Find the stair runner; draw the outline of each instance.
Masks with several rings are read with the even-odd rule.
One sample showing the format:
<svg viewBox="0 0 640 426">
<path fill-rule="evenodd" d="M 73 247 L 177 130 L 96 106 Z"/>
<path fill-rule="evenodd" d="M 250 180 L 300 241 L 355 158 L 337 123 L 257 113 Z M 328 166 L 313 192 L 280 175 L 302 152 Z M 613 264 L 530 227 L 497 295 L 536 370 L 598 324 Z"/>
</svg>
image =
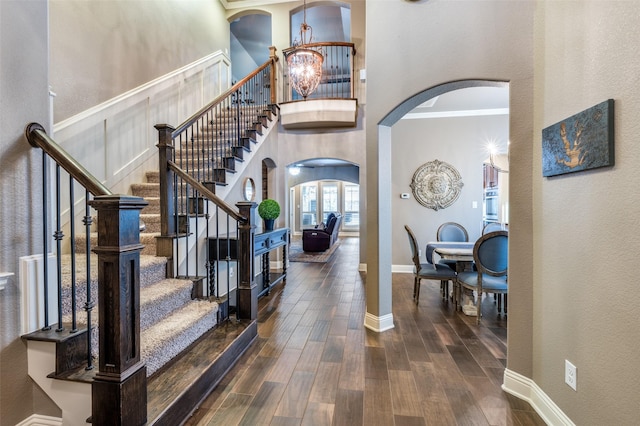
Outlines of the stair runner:
<svg viewBox="0 0 640 426">
<path fill-rule="evenodd" d="M 140 290 L 141 356 L 147 367 L 147 376 L 151 375 L 217 324 L 218 304 L 212 301 L 191 299 L 193 282 L 187 279 L 166 279 L 167 258 L 155 257 L 155 237 L 160 235 L 159 185 L 157 172 L 148 172 L 146 183 L 133 184 L 131 187 L 133 195 L 143 197 L 149 204 L 141 211 L 141 218 L 147 228 L 140 235 L 141 243 L 145 245 L 140 256 Z M 77 287 L 77 306 L 82 307 L 86 301 L 86 266 L 79 263 L 76 267 Z M 91 254 L 91 280 L 92 300 L 97 301 L 97 256 Z M 68 283 L 63 288 L 63 300 L 70 301 L 70 259 L 63 263 L 63 281 Z M 96 326 L 92 331 L 92 351 L 94 355 L 98 353 L 98 331 Z M 84 242 L 81 236 L 76 243 L 78 253 L 84 252 Z M 71 307 L 63 304 L 63 313 L 66 319 L 70 316 Z M 94 308 L 92 316 L 93 321 L 97 326 L 98 310 Z M 97 245 L 97 235 L 91 235 L 92 246 Z M 79 312 L 79 322 L 82 322 L 83 312 Z"/>
<path fill-rule="evenodd" d="M 193 284 L 191 280 L 166 278 L 167 258 L 156 257 L 156 237 L 160 235 L 160 210 L 159 173 L 155 171 L 146 172 L 147 182 L 131 184 L 132 195 L 144 198 L 148 203 L 141 212 L 140 218 L 146 228 L 140 233 L 140 241 L 144 246 L 140 255 L 140 282 L 141 294 L 140 311 L 141 333 L 141 357 L 146 363 L 148 377 L 155 372 L 217 324 L 218 303 L 191 299 Z M 176 161 L 180 166 L 182 158 L 189 156 L 187 148 L 194 148 L 208 155 L 216 172 L 211 180 L 217 185 L 226 185 L 226 173 L 235 173 L 236 164 L 244 161 L 244 156 L 257 141 L 256 136 L 262 134 L 263 126 L 267 127 L 274 118 L 275 113 L 273 109 L 261 111 L 252 106 L 239 111 L 245 118 L 258 117 L 252 128 L 238 139 L 235 129 L 218 130 L 218 123 L 222 123 L 229 118 L 222 116 L 201 131 L 192 143 L 183 143 L 176 151 Z M 91 261 L 92 300 L 97 301 L 97 258 L 92 254 Z M 68 283 L 63 286 L 63 300 L 70 301 L 70 266 L 68 260 L 63 268 L 64 281 Z M 212 134 L 223 140 L 239 140 L 238 145 L 210 148 Z M 77 282 L 77 306 L 84 306 L 86 299 L 86 282 Z M 98 354 L 98 331 L 96 326 L 92 331 L 92 354 Z M 84 235 L 76 238 L 76 253 L 83 253 L 85 249 Z M 85 265 L 76 265 L 77 281 L 87 276 L 82 269 Z M 63 313 L 66 319 L 70 317 L 71 306 L 63 305 Z M 90 235 L 92 248 L 97 245 L 97 232 Z M 201 180 L 200 170 L 190 170 L 190 173 Z M 97 309 L 93 310 L 93 317 L 97 325 Z M 80 311 L 79 318 L 85 314 Z"/>
</svg>

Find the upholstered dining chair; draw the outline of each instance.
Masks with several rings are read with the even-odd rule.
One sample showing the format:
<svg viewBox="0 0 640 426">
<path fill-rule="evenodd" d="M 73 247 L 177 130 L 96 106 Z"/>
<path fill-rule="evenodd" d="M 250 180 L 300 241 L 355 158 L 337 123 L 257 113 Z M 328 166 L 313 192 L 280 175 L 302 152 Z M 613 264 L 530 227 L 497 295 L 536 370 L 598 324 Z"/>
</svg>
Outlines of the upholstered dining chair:
<svg viewBox="0 0 640 426">
<path fill-rule="evenodd" d="M 438 227 L 437 234 L 437 241 L 442 242 L 468 242 L 469 240 L 467 231 L 462 225 L 455 222 L 445 222 Z M 456 261 L 451 259 L 441 259 L 438 263 L 449 267 L 455 270 L 456 268 Z"/>
<path fill-rule="evenodd" d="M 491 293 L 504 295 L 504 313 L 507 314 L 507 299 L 508 285 L 507 281 L 508 265 L 508 231 L 496 231 L 485 234 L 476 241 L 473 252 L 474 260 L 477 271 L 460 272 L 457 276 L 457 283 L 460 287 L 460 290 L 469 289 L 477 292 L 476 310 L 477 308 L 477 323 L 480 323 L 481 315 L 482 301 L 484 293 Z M 501 297 L 498 300 L 498 313 L 501 309 Z"/>
<path fill-rule="evenodd" d="M 483 228 L 482 233 L 483 235 L 487 233 L 497 231 L 504 230 L 508 230 L 508 225 L 504 223 L 496 222 L 488 222 Z"/>
<path fill-rule="evenodd" d="M 420 263 L 418 243 L 416 238 L 409 226 L 405 225 L 405 227 L 409 240 L 414 268 L 414 285 L 413 298 L 417 304 L 419 301 L 421 279 L 434 280 L 439 280 L 441 283 L 441 289 L 442 297 L 446 299 L 449 292 L 449 281 L 455 282 L 456 276 L 456 271 L 445 265 L 426 263 Z"/>
</svg>

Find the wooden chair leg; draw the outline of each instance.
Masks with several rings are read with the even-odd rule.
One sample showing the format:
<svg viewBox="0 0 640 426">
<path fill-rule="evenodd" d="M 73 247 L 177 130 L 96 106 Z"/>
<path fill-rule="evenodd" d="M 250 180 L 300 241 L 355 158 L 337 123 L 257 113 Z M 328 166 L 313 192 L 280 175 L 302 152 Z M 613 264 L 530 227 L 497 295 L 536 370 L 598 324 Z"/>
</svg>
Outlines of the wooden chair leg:
<svg viewBox="0 0 640 426">
<path fill-rule="evenodd" d="M 416 294 L 418 283 L 418 278 L 416 277 L 414 277 L 413 295 L 412 297 L 415 301 L 416 295 Z"/>
<path fill-rule="evenodd" d="M 415 301 L 417 305 L 419 303 L 420 289 L 420 284 L 421 280 L 420 278 L 416 278 L 416 287 L 415 294 L 416 292 Z"/>
<path fill-rule="evenodd" d="M 480 324 L 481 316 L 481 308 L 482 304 L 483 294 L 482 292 L 478 292 L 478 299 L 476 303 L 477 307 L 477 322 L 478 326 Z"/>
</svg>

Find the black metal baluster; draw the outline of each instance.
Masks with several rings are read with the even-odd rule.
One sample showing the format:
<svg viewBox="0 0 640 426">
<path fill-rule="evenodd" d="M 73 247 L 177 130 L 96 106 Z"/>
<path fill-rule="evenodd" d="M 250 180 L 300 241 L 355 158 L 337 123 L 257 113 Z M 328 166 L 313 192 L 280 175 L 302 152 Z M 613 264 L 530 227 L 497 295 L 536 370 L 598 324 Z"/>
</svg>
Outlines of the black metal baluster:
<svg viewBox="0 0 640 426">
<path fill-rule="evenodd" d="M 48 155 L 43 151 L 43 218 L 44 216 L 43 230 L 43 292 L 44 324 L 42 330 L 47 331 L 51 329 L 49 322 L 49 308 L 48 304 L 49 284 L 48 263 L 49 239 L 48 220 L 49 216 L 48 201 L 48 194 L 49 190 L 48 185 Z"/>
<path fill-rule="evenodd" d="M 76 289 L 77 285 L 76 276 L 76 261 L 75 238 L 75 220 L 74 185 L 74 179 L 69 175 L 70 222 L 71 262 L 71 313 L 72 315 L 71 328 L 70 332 L 73 333 L 77 332 L 77 315 L 76 308 L 77 310 Z"/>
<path fill-rule="evenodd" d="M 60 179 L 60 165 L 56 163 L 56 230 L 53 235 L 56 242 L 56 246 L 57 254 L 56 252 L 57 268 L 57 287 L 58 293 L 57 297 L 58 315 L 58 327 L 55 331 L 60 332 L 64 330 L 64 327 L 62 323 L 62 262 L 61 264 L 62 248 L 61 243 L 64 236 L 63 232 L 61 230 L 61 220 Z"/>
<path fill-rule="evenodd" d="M 83 219 L 83 222 L 85 226 L 85 245 L 86 267 L 86 280 L 87 284 L 86 295 L 86 300 L 84 308 L 87 316 L 87 365 L 86 370 L 90 370 L 93 369 L 92 347 L 92 310 L 96 303 L 92 300 L 91 291 L 91 259 L 90 254 L 91 244 L 90 239 L 92 220 L 90 213 L 90 205 L 89 207 L 90 194 L 87 189 L 85 192 L 85 215 Z"/>
</svg>

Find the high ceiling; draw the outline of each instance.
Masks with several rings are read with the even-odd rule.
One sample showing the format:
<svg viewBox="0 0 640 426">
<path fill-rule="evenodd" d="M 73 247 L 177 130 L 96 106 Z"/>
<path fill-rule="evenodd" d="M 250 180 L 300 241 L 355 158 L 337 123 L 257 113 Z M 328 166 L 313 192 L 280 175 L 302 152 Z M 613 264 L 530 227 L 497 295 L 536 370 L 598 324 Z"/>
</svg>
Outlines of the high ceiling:
<svg viewBox="0 0 640 426">
<path fill-rule="evenodd" d="M 423 119 L 453 117 L 499 115 L 509 115 L 509 88 L 493 87 L 474 87 L 445 93 L 424 103 L 405 115 L 402 119 Z M 267 15 L 247 15 L 231 23 L 232 36 L 245 56 L 250 56 L 254 64 L 263 64 L 268 58 L 268 47 L 272 44 L 271 35 L 271 18 Z M 312 26 L 314 41 L 350 41 L 350 9 L 323 4 L 325 5 L 307 7 L 306 22 Z M 225 0 L 221 0 L 228 9 L 286 2 L 283 0 Z M 322 158 L 301 162 L 308 167 L 339 166 L 348 166 L 352 164 L 333 159 Z M 300 7 L 292 21 L 293 39 L 299 39 L 299 28 L 304 16 Z M 232 43 L 232 60 L 236 61 L 233 57 L 234 47 Z"/>
</svg>

